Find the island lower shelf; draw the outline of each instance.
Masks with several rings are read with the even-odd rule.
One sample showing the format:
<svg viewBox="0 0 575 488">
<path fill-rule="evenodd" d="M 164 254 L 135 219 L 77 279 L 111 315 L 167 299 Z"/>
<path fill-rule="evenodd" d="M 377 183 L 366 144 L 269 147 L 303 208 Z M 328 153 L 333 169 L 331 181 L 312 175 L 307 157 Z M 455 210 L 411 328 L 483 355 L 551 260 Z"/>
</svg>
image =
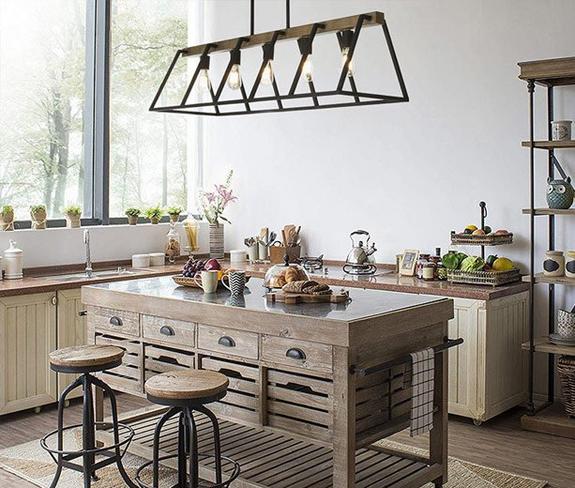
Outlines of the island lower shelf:
<svg viewBox="0 0 575 488">
<path fill-rule="evenodd" d="M 285 433 L 224 420 L 219 423 L 223 454 L 241 464 L 241 476 L 233 485 L 238 488 L 328 488 L 333 486 L 333 449 Z M 411 454 L 400 454 L 375 445 L 357 450 L 355 461 L 355 487 L 360 488 L 384 488 L 390 486 L 401 488 L 420 486 L 427 480 L 441 476 L 441 465 L 431 463 L 427 460 Z M 153 411 L 136 412 L 121 419 L 135 430 L 135 440 L 129 448 L 131 453 L 152 460 L 153 431 L 157 421 L 165 409 L 158 409 Z M 177 431 L 178 417 L 169 420 L 163 429 L 160 446 L 160 457 L 174 455 L 177 451 Z M 213 447 L 211 426 L 201 414 L 195 414 L 199 441 L 199 452 L 209 452 Z M 200 461 L 200 474 L 203 479 L 214 481 L 213 461 L 209 460 Z M 100 431 L 97 436 L 104 442 L 112 442 L 112 431 Z M 175 460 L 166 460 L 165 465 L 176 470 Z"/>
</svg>

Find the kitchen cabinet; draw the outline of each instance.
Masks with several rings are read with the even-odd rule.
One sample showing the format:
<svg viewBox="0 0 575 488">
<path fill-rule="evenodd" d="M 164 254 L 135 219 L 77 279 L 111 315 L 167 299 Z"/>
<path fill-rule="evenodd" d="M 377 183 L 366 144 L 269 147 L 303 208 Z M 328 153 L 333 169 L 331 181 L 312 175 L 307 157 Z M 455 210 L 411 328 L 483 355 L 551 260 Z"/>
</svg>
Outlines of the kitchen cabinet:
<svg viewBox="0 0 575 488">
<path fill-rule="evenodd" d="M 49 369 L 48 354 L 55 349 L 57 344 L 56 321 L 56 292 L 0 298 L 0 415 L 12 412 L 36 407 L 56 401 L 57 395 L 57 376 Z"/>
<path fill-rule="evenodd" d="M 57 291 L 57 349 L 73 346 L 86 344 L 87 337 L 86 328 L 86 317 L 80 314 L 84 309 L 81 300 L 81 290 L 77 289 Z M 58 395 L 60 395 L 64 389 L 76 379 L 77 375 L 69 374 L 58 374 Z M 81 389 L 79 388 L 72 393 L 71 398 L 81 395 Z"/>
<path fill-rule="evenodd" d="M 464 342 L 460 347 L 452 349 L 449 353 L 449 413 L 472 418 L 477 425 L 527 400 L 527 357 L 521 349 L 521 344 L 527 339 L 528 311 L 528 292 L 524 292 L 492 300 L 454 299 L 454 317 L 449 323 L 449 337 L 463 337 Z"/>
</svg>

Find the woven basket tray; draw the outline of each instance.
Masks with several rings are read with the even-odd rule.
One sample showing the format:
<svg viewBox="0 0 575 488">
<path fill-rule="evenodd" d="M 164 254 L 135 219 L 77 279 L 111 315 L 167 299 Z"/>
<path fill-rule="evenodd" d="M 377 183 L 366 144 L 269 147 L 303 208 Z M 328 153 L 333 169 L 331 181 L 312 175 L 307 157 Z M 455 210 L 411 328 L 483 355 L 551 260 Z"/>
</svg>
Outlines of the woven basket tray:
<svg viewBox="0 0 575 488">
<path fill-rule="evenodd" d="M 568 416 L 575 417 L 575 356 L 562 356 L 558 359 L 557 366 L 562 388 L 562 395 L 565 409 Z"/>
<path fill-rule="evenodd" d="M 513 242 L 513 233 L 505 234 L 479 235 L 451 233 L 451 243 L 454 245 L 474 245 L 493 246 L 509 244 Z"/>
<path fill-rule="evenodd" d="M 177 284 L 181 286 L 196 288 L 200 288 L 193 278 L 189 278 L 185 277 L 182 275 L 174 275 L 176 276 L 172 276 L 173 281 Z M 218 288 L 225 288 L 221 280 L 218 283 Z M 246 276 L 246 283 L 250 280 L 250 276 Z"/>
<path fill-rule="evenodd" d="M 451 270 L 448 271 L 448 280 L 454 283 L 470 284 L 475 285 L 499 286 L 522 280 L 518 268 L 506 271 L 473 271 Z"/>
</svg>

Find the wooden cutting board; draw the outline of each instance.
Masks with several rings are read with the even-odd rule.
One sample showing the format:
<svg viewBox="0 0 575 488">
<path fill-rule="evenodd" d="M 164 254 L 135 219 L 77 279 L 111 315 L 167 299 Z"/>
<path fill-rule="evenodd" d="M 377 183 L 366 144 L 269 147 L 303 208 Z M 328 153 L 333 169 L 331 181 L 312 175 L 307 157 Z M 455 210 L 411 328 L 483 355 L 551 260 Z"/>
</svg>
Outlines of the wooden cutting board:
<svg viewBox="0 0 575 488">
<path fill-rule="evenodd" d="M 269 292 L 266 295 L 267 301 L 272 303 L 276 302 L 289 304 L 312 303 L 346 303 L 349 299 L 349 293 L 344 291 L 337 292 L 327 295 L 315 295 L 295 293 L 288 293 L 281 291 Z"/>
</svg>

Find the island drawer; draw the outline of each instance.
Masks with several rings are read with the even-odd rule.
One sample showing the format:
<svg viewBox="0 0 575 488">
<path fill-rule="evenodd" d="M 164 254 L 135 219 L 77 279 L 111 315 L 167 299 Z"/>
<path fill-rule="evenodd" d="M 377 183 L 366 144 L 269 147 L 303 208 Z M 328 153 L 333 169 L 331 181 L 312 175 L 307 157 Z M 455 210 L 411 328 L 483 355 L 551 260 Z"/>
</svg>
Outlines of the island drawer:
<svg viewBox="0 0 575 488">
<path fill-rule="evenodd" d="M 145 344 L 144 348 L 145 362 L 145 381 L 157 374 L 173 371 L 178 371 L 192 369 L 194 368 L 194 362 L 195 358 L 192 352 L 181 350 L 176 350 L 166 346 L 161 346 Z"/>
<path fill-rule="evenodd" d="M 230 329 L 203 325 L 198 325 L 198 347 L 201 349 L 228 354 L 250 359 L 258 359 L 259 355 L 258 334 Z"/>
<path fill-rule="evenodd" d="M 262 359 L 266 361 L 293 366 L 315 371 L 332 372 L 333 368 L 333 349 L 331 345 L 310 342 L 264 335 L 262 338 Z"/>
<path fill-rule="evenodd" d="M 163 318 L 150 315 L 142 315 L 142 326 L 144 338 L 149 339 L 158 340 L 164 342 L 178 344 L 179 346 L 191 348 L 195 346 L 195 335 L 196 325 L 193 323 Z"/>
<path fill-rule="evenodd" d="M 111 387 L 118 390 L 130 393 L 142 393 L 143 385 L 141 370 L 142 354 L 142 347 L 139 341 L 132 340 L 116 337 L 106 334 L 96 334 L 95 341 L 96 344 L 114 345 L 122 348 L 125 352 L 122 361 L 122 365 L 107 371 L 99 373 L 100 378 Z"/>
<path fill-rule="evenodd" d="M 108 331 L 115 333 L 136 336 L 140 336 L 140 329 L 139 314 L 133 312 L 116 310 L 100 307 L 89 306 L 87 310 L 88 312 L 88 321 L 93 328 L 100 331 Z"/>
</svg>

